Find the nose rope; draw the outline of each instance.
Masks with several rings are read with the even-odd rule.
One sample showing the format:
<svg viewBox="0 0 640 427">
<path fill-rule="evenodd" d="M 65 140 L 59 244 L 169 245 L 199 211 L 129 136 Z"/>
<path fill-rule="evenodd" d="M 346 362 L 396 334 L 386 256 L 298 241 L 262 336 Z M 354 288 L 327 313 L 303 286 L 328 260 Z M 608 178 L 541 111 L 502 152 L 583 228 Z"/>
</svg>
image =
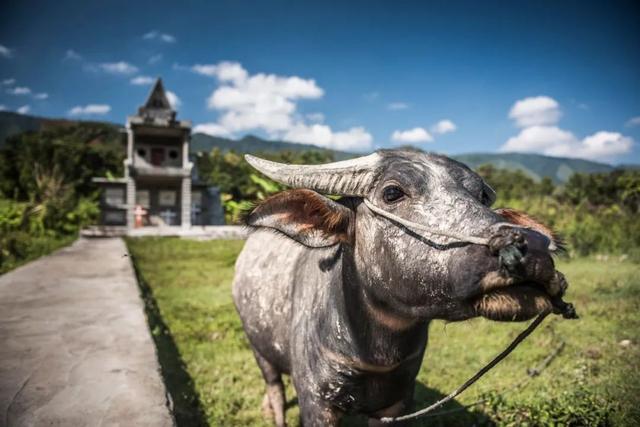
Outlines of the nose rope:
<svg viewBox="0 0 640 427">
<path fill-rule="evenodd" d="M 399 422 L 421 417 L 440 407 L 456 397 L 473 384 L 505 358 L 540 325 L 550 312 L 544 312 L 539 315 L 529 325 L 526 329 L 522 332 L 499 354 L 463 384 L 448 395 L 427 407 L 409 414 L 395 417 L 383 417 L 378 419 L 384 424 Z"/>
<path fill-rule="evenodd" d="M 435 229 L 400 217 L 377 206 L 364 197 L 363 201 L 368 208 L 377 214 L 401 224 L 408 228 L 428 232 L 428 233 L 450 238 L 462 242 L 467 242 L 475 244 L 488 246 L 489 242 L 488 238 L 467 235 Z M 513 224 L 505 223 L 500 223 L 495 225 L 513 226 Z M 447 245 L 444 243 L 439 243 L 430 239 L 428 239 L 441 246 Z"/>
</svg>

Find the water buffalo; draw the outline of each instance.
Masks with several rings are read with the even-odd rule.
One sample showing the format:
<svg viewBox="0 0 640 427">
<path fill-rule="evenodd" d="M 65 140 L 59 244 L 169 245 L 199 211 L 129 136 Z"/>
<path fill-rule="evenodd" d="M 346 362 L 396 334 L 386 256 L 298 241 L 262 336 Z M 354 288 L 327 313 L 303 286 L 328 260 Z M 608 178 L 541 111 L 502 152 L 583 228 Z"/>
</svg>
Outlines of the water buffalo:
<svg viewBox="0 0 640 427">
<path fill-rule="evenodd" d="M 279 164 L 247 155 L 249 164 L 269 177 L 293 188 L 266 199 L 247 215 L 247 224 L 255 228 L 237 261 L 232 293 L 243 326 L 267 385 L 263 408 L 272 413 L 278 426 L 285 426 L 282 374 L 290 374 L 297 393 L 302 422 L 306 426 L 335 426 L 343 413 L 367 414 L 370 425 L 376 425 L 380 416 L 397 416 L 407 409 L 412 400 L 415 381 L 426 346 L 430 319 L 456 321 L 482 316 L 493 320 L 514 321 L 529 319 L 542 312 L 555 311 L 553 300 L 565 290 L 566 283 L 555 267 L 548 248 L 553 245 L 549 230 L 522 214 L 512 210 L 494 211 L 490 207 L 496 196 L 491 188 L 468 167 L 444 156 L 408 150 L 383 150 L 364 157 L 330 164 L 309 166 Z M 417 231 L 383 213 L 422 225 L 433 232 Z M 485 239 L 486 244 L 470 243 L 474 236 Z M 338 200 L 323 195 L 341 196 Z"/>
</svg>

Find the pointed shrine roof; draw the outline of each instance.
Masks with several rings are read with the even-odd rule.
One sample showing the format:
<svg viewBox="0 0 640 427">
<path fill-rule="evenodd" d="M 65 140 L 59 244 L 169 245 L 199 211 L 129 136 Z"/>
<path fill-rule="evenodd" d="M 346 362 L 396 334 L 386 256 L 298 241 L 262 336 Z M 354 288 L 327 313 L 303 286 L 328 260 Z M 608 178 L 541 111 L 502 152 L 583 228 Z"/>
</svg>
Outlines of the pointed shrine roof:
<svg viewBox="0 0 640 427">
<path fill-rule="evenodd" d="M 172 121 L 175 120 L 176 112 L 171 105 L 166 94 L 161 78 L 158 78 L 155 83 L 144 105 L 139 108 L 138 115 L 146 119 L 152 120 L 157 119 Z"/>
</svg>

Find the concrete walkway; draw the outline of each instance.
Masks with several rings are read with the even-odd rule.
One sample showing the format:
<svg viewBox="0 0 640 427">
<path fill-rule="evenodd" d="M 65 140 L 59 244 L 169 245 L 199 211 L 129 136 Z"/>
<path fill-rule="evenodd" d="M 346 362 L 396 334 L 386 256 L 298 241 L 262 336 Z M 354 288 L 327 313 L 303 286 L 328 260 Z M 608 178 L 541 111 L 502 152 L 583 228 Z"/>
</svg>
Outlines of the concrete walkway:
<svg viewBox="0 0 640 427">
<path fill-rule="evenodd" d="M 173 424 L 156 356 L 154 344 L 149 333 L 133 270 L 123 241 L 118 238 L 103 239 L 80 239 L 70 246 L 0 277 L 0 426 L 168 426 Z"/>
</svg>

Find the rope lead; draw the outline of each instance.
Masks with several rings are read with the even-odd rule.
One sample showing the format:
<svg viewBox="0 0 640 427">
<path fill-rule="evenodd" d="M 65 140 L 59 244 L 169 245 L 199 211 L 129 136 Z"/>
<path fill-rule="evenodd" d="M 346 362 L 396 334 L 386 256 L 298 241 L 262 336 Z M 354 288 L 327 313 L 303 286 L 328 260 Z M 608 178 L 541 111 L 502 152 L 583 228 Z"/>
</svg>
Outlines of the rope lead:
<svg viewBox="0 0 640 427">
<path fill-rule="evenodd" d="M 523 341 L 538 327 L 549 313 L 542 313 L 522 332 L 516 337 L 510 345 L 485 366 L 481 369 L 472 377 L 459 387 L 448 395 L 431 405 L 418 411 L 405 415 L 397 417 L 385 417 L 379 419 L 383 423 L 390 423 L 408 420 L 418 418 L 427 414 L 438 408 L 459 395 L 465 390 L 472 385 L 490 370 L 505 358 Z"/>
</svg>

